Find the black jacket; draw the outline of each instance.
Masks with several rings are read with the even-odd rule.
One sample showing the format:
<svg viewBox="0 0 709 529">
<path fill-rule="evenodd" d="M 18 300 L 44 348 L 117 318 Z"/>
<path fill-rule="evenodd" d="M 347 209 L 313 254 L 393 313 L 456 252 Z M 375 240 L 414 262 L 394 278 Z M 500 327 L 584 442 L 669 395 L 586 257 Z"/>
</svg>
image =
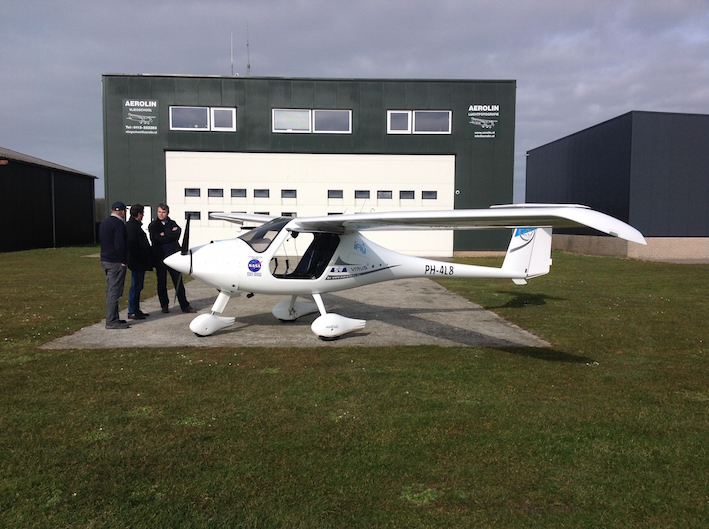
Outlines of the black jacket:
<svg viewBox="0 0 709 529">
<path fill-rule="evenodd" d="M 166 257 L 181 250 L 179 240 L 181 233 L 181 228 L 171 218 L 167 217 L 164 225 L 158 218 L 151 222 L 149 226 L 149 231 L 151 240 L 153 247 L 153 257 L 155 261 L 161 261 Z"/>
<path fill-rule="evenodd" d="M 153 269 L 152 250 L 148 240 L 147 236 L 142 228 L 142 223 L 131 217 L 126 224 L 128 251 L 128 257 L 127 266 L 132 270 L 141 271 L 148 271 Z"/>
</svg>

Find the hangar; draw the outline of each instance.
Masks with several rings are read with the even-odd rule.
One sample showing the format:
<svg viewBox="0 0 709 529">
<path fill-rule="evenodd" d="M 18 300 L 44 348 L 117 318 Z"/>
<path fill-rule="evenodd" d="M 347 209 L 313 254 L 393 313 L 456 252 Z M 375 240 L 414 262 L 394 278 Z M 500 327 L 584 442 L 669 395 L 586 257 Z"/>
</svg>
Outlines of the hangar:
<svg viewBox="0 0 709 529">
<path fill-rule="evenodd" d="M 140 201 L 153 210 L 160 201 L 169 203 L 171 216 L 180 222 L 190 216 L 192 244 L 237 236 L 232 224 L 209 219 L 209 213 L 222 211 L 294 216 L 380 211 L 479 208 L 512 202 L 516 81 L 347 79 L 106 74 L 103 78 L 104 159 L 106 204 L 121 200 L 128 204 Z M 461 251 L 506 248 L 509 234 L 485 232 L 432 232 L 410 235 L 378 233 L 371 238 L 407 253 L 448 256 Z"/>
<path fill-rule="evenodd" d="M 709 259 L 709 209 L 705 206 L 709 200 L 709 151 L 706 147 L 709 136 L 709 115 L 633 111 L 529 151 L 527 155 L 526 182 L 526 202 L 581 203 L 619 218 L 640 230 L 649 242 L 646 248 L 612 238 L 555 236 L 554 247 L 584 252 L 652 259 Z"/>
<path fill-rule="evenodd" d="M 5 198 L 4 211 L 6 219 L 13 219 L 17 224 L 5 222 L 0 243 L 0 252 L 60 247 L 95 243 L 94 182 L 97 177 L 11 150 L 0 148 L 0 195 Z"/>
</svg>

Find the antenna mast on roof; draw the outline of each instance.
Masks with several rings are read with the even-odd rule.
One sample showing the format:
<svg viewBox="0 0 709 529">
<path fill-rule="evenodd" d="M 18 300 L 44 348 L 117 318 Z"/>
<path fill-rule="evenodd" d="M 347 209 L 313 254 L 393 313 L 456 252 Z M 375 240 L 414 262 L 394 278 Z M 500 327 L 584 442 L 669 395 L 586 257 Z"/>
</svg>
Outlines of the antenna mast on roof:
<svg viewBox="0 0 709 529">
<path fill-rule="evenodd" d="M 230 39 L 231 49 L 231 76 L 234 76 L 234 68 L 233 49 L 233 33 L 232 31 Z"/>
<path fill-rule="evenodd" d="M 250 71 L 251 67 L 250 63 L 249 46 L 249 35 L 248 26 L 248 22 L 247 20 L 246 28 L 247 40 L 246 38 L 247 58 L 247 77 L 250 76 Z"/>
</svg>

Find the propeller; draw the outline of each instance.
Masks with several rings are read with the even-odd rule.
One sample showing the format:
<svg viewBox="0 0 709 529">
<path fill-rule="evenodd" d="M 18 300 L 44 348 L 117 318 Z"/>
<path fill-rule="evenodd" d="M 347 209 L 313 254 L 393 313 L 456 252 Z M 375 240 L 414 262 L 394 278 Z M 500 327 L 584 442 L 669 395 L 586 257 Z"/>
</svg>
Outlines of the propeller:
<svg viewBox="0 0 709 529">
<path fill-rule="evenodd" d="M 183 235 L 183 239 L 180 251 L 181 255 L 185 256 L 188 255 L 190 260 L 189 273 L 190 275 L 192 272 L 192 252 L 189 247 L 189 240 L 190 228 L 191 214 L 188 214 L 187 217 L 185 230 Z"/>
<path fill-rule="evenodd" d="M 189 251 L 189 238 L 190 228 L 191 214 L 187 214 L 187 218 L 185 231 L 183 236 L 183 240 L 181 248 L 181 255 L 188 255 Z M 190 269 L 191 271 L 191 266 Z"/>
</svg>

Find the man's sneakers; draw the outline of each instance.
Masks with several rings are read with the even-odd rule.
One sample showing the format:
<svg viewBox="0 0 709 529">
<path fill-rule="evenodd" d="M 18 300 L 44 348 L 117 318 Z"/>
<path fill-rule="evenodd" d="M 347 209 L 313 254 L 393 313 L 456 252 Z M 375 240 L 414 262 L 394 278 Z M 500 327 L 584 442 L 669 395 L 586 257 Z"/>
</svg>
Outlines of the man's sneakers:
<svg viewBox="0 0 709 529">
<path fill-rule="evenodd" d="M 133 320 L 142 320 L 149 316 L 149 313 L 143 313 L 143 312 L 139 310 L 134 314 L 128 314 L 128 319 Z"/>
</svg>

